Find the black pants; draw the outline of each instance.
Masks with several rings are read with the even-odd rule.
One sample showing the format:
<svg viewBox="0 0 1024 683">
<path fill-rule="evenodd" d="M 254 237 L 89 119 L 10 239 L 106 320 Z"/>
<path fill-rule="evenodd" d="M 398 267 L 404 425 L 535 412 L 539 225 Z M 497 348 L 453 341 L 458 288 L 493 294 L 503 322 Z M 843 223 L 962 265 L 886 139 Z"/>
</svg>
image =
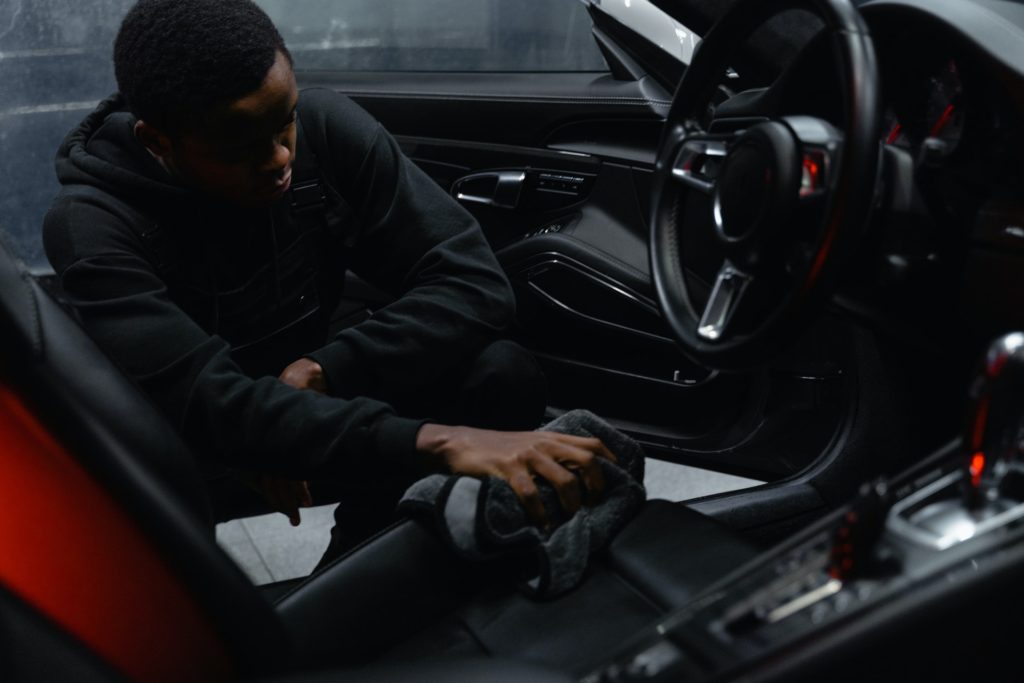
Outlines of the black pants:
<svg viewBox="0 0 1024 683">
<path fill-rule="evenodd" d="M 504 430 L 532 430 L 540 425 L 546 405 L 546 383 L 536 360 L 523 348 L 511 341 L 503 340 L 493 343 L 465 364 L 461 370 L 432 395 L 394 405 L 403 417 L 428 418 L 438 423 Z M 330 543 L 317 569 L 339 557 L 395 520 L 395 507 L 411 481 L 394 482 L 368 481 L 324 481 L 310 482 L 314 500 L 339 500 Z"/>
</svg>

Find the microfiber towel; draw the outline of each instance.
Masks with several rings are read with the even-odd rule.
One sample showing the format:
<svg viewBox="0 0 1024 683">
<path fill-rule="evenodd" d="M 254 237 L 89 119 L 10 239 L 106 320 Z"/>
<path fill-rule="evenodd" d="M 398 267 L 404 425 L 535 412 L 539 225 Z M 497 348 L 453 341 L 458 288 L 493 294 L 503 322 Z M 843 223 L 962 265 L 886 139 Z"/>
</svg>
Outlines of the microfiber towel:
<svg viewBox="0 0 1024 683">
<path fill-rule="evenodd" d="M 637 443 L 588 411 L 574 409 L 544 426 L 542 430 L 600 439 L 617 456 L 618 464 L 600 458 L 605 482 L 604 494 L 597 505 L 583 507 L 568 520 L 559 505 L 556 492 L 544 479 L 538 479 L 538 489 L 553 526 L 547 531 L 532 525 L 514 491 L 505 481 L 495 478 L 479 479 L 461 475 L 433 475 L 416 482 L 407 490 L 399 504 L 399 511 L 431 523 L 459 555 L 474 562 L 533 555 L 534 575 L 527 577 L 522 586 L 526 593 L 537 598 L 552 598 L 574 588 L 583 577 L 590 555 L 604 546 L 638 510 L 647 495 L 643 486 L 644 454 Z"/>
</svg>

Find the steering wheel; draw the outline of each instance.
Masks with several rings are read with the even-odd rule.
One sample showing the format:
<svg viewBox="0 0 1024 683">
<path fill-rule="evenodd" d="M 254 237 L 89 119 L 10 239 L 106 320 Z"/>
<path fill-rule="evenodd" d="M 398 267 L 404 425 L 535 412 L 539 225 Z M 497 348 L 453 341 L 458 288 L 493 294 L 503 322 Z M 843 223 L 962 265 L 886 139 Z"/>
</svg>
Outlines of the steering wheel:
<svg viewBox="0 0 1024 683">
<path fill-rule="evenodd" d="M 839 266 L 854 248 L 870 213 L 879 159 L 881 115 L 880 83 L 871 39 L 863 20 L 848 0 L 737 0 L 701 42 L 674 96 L 657 155 L 649 247 L 653 279 L 662 314 L 683 351 L 703 365 L 724 371 L 753 367 L 797 336 L 833 291 Z M 743 44 L 754 30 L 783 10 L 806 9 L 824 21 L 825 38 L 831 45 L 842 102 L 842 129 L 823 119 L 800 115 L 715 118 L 706 126 L 701 123 L 728 68 L 734 45 Z M 709 250 L 724 256 L 716 276 L 707 271 L 702 284 L 691 261 L 696 251 L 706 257 Z"/>
</svg>

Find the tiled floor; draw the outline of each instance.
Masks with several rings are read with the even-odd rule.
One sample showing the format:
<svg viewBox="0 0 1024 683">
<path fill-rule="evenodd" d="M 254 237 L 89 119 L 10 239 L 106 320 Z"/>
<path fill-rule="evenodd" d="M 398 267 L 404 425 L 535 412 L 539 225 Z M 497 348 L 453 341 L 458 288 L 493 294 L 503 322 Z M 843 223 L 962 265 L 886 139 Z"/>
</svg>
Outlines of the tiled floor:
<svg viewBox="0 0 1024 683">
<path fill-rule="evenodd" d="M 703 496 L 748 488 L 758 485 L 764 482 L 648 458 L 645 464 L 645 485 L 649 499 L 664 499 L 672 501 L 680 501 L 689 500 Z"/>
<path fill-rule="evenodd" d="M 301 509 L 302 523 L 297 527 L 292 527 L 284 515 L 276 513 L 227 522 L 216 526 L 216 540 L 244 571 L 256 585 L 305 576 L 312 571 L 327 545 L 333 521 L 334 504 Z"/>
<path fill-rule="evenodd" d="M 240 566 L 255 584 L 262 584 L 305 576 L 311 572 L 326 547 L 333 522 L 333 504 L 301 510 L 302 524 L 293 528 L 283 514 L 273 514 L 232 521 L 218 525 L 216 531 L 217 541 Z M 750 487 L 762 482 L 655 460 L 647 459 L 645 482 L 649 498 L 659 498 L 677 501 L 687 500 L 706 495 Z"/>
</svg>

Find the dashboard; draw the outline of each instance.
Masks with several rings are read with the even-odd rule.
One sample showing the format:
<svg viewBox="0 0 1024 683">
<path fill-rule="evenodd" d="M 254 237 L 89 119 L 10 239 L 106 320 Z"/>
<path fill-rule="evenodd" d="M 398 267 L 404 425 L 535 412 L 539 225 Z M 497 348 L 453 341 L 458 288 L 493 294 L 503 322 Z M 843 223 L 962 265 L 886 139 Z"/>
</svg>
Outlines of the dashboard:
<svg viewBox="0 0 1024 683">
<path fill-rule="evenodd" d="M 874 321 L 876 329 L 942 350 L 975 349 L 986 339 L 1024 325 L 1024 221 L 1024 59 L 1024 4 L 999 0 L 875 0 L 859 7 L 873 37 L 882 89 L 883 121 L 879 142 L 884 148 L 881 188 L 860 256 L 835 300 L 845 310 Z M 783 113 L 810 113 L 842 126 L 839 93 L 829 44 L 817 40 L 800 52 L 774 87 Z"/>
<path fill-rule="evenodd" d="M 932 140 L 931 148 L 936 156 L 945 157 L 957 150 L 962 140 L 967 116 L 967 100 L 964 95 L 961 69 L 955 58 L 951 56 L 938 65 L 934 72 L 915 82 L 914 95 L 909 102 L 901 102 L 902 116 L 896 113 L 894 102 L 886 108 L 882 132 L 885 144 L 895 145 L 909 151 L 921 150 L 924 140 Z M 897 90 L 893 94 L 898 96 L 901 91 Z"/>
<path fill-rule="evenodd" d="M 931 338 L 950 337 L 974 348 L 986 338 L 1024 325 L 1019 303 L 1024 288 L 1024 169 L 1019 160 L 1024 157 L 1024 77 L 1015 58 L 1024 48 L 1024 5 L 1007 2 L 874 3 L 862 9 L 874 36 L 883 83 L 886 110 L 882 141 L 896 153 L 901 150 L 911 157 L 914 199 L 908 210 L 889 210 L 873 236 L 882 256 L 904 281 L 909 298 L 892 297 L 904 319 L 918 317 Z M 910 304 L 924 315 L 905 314 Z"/>
<path fill-rule="evenodd" d="M 955 211 L 954 199 L 966 199 L 960 191 L 949 194 L 954 183 L 983 201 L 986 195 L 1015 194 L 1022 189 L 1018 154 L 1024 147 L 1020 126 L 1021 102 L 1014 97 L 1024 86 L 1024 76 L 994 61 L 980 48 L 981 37 L 973 38 L 936 19 L 894 10 L 868 15 L 878 54 L 886 107 L 882 142 L 910 151 L 918 172 L 915 177 L 925 192 L 936 185 L 936 169 L 957 182 L 940 184 L 946 207 Z"/>
</svg>

